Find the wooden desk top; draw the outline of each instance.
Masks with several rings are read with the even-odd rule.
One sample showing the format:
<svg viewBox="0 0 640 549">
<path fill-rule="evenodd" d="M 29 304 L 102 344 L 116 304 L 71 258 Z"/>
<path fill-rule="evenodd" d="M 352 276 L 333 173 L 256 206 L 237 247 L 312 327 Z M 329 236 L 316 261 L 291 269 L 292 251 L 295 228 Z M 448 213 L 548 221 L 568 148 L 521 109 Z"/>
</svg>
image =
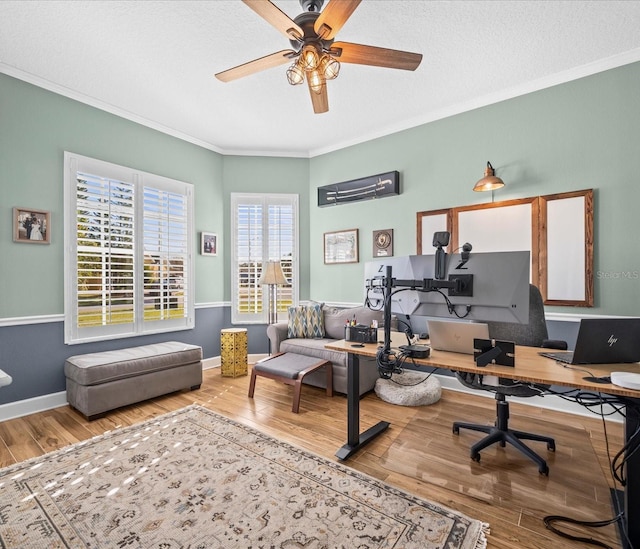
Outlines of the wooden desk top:
<svg viewBox="0 0 640 549">
<path fill-rule="evenodd" d="M 485 367 L 477 367 L 471 355 L 432 350 L 429 359 L 407 359 L 418 366 L 427 366 L 497 376 L 531 382 L 562 386 L 640 399 L 640 391 L 628 389 L 608 383 L 597 383 L 586 381 L 582 378 L 591 374 L 596 377 L 608 376 L 614 371 L 623 371 L 640 373 L 640 364 L 617 364 L 575 365 L 566 367 L 554 360 L 538 355 L 544 349 L 532 347 L 516 346 L 515 357 L 515 367 L 510 367 L 491 364 Z M 329 349 L 375 358 L 379 347 L 379 344 L 366 344 L 362 347 L 353 347 L 353 342 L 342 340 L 325 346 Z"/>
</svg>

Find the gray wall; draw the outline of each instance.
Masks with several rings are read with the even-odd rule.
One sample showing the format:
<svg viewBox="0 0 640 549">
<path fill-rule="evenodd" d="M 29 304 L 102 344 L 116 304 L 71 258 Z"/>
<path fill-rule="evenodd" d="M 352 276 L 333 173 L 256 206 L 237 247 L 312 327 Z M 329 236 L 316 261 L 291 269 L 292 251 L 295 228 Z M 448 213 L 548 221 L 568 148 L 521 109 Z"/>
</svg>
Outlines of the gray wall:
<svg viewBox="0 0 640 549">
<path fill-rule="evenodd" d="M 340 303 L 362 302 L 363 263 L 371 258 L 372 230 L 394 228 L 396 256 L 416 253 L 416 212 L 489 201 L 491 196 L 470 191 L 489 159 L 508 185 L 494 195 L 496 200 L 595 188 L 595 305 L 594 309 L 550 308 L 550 312 L 569 314 L 637 315 L 639 311 L 638 279 L 620 273 L 640 273 L 640 261 L 632 239 L 640 233 L 639 198 L 640 62 L 309 159 L 223 156 L 4 75 L 0 75 L 0 367 L 14 377 L 14 384 L 0 390 L 0 404 L 60 391 L 64 386 L 63 361 L 69 355 L 175 338 L 204 346 L 205 356 L 219 355 L 219 329 L 230 325 L 228 306 L 221 306 L 230 299 L 229 200 L 230 192 L 295 192 L 300 195 L 301 265 L 301 298 Z M 77 346 L 64 346 L 61 316 L 63 312 L 62 158 L 66 150 L 194 183 L 196 191 L 196 230 L 219 233 L 223 245 L 217 258 L 196 255 L 196 328 L 190 331 Z M 393 170 L 401 171 L 402 195 L 374 201 L 323 208 L 316 207 L 316 187 Z M 11 208 L 16 206 L 46 210 L 52 212 L 52 240 L 47 247 L 12 242 Z M 352 228 L 360 230 L 360 264 L 323 265 L 323 232 Z M 266 352 L 268 348 L 263 326 L 250 326 L 250 353 Z M 550 323 L 550 334 L 571 340 L 575 324 Z"/>
</svg>

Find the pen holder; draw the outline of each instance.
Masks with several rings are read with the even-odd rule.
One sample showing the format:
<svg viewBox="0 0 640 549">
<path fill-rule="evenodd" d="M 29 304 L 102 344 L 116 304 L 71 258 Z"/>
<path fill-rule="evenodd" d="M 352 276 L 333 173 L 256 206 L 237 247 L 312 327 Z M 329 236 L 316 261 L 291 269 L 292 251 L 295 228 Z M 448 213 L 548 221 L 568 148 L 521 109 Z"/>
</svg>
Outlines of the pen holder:
<svg viewBox="0 0 640 549">
<path fill-rule="evenodd" d="M 377 328 L 369 327 L 365 325 L 357 325 L 353 326 L 347 325 L 345 328 L 345 339 L 346 341 L 362 343 L 377 343 Z"/>
</svg>

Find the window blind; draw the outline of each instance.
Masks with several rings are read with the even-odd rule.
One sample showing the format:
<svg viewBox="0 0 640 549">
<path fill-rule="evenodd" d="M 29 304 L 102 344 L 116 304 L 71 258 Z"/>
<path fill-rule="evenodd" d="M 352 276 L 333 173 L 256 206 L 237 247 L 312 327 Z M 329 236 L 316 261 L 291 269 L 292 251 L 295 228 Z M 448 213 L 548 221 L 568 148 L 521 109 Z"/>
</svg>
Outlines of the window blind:
<svg viewBox="0 0 640 549">
<path fill-rule="evenodd" d="M 278 313 L 286 314 L 288 306 L 297 303 L 298 273 L 297 253 L 298 227 L 298 202 L 297 195 L 276 194 L 252 194 L 232 193 L 232 210 L 233 214 L 232 239 L 233 256 L 232 261 L 232 323 L 265 323 L 268 318 L 268 291 L 259 283 L 264 262 L 276 260 L 280 262 L 289 284 L 277 287 Z"/>
<path fill-rule="evenodd" d="M 194 310 L 193 289 L 193 194 L 192 185 L 70 153 L 65 153 L 65 342 L 74 343 L 182 329 L 193 327 Z"/>
</svg>

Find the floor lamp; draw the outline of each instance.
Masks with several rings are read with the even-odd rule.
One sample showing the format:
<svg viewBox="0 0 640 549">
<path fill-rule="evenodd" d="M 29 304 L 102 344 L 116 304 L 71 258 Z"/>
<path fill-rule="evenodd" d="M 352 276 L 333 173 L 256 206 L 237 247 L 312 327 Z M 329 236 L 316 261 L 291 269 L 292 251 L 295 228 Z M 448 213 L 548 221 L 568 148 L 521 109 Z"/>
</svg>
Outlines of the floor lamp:
<svg viewBox="0 0 640 549">
<path fill-rule="evenodd" d="M 268 319 L 269 324 L 273 324 L 277 322 L 277 285 L 285 285 L 289 283 L 283 273 L 280 261 L 267 261 L 263 268 L 262 275 L 258 284 L 269 286 L 269 321 Z"/>
</svg>

